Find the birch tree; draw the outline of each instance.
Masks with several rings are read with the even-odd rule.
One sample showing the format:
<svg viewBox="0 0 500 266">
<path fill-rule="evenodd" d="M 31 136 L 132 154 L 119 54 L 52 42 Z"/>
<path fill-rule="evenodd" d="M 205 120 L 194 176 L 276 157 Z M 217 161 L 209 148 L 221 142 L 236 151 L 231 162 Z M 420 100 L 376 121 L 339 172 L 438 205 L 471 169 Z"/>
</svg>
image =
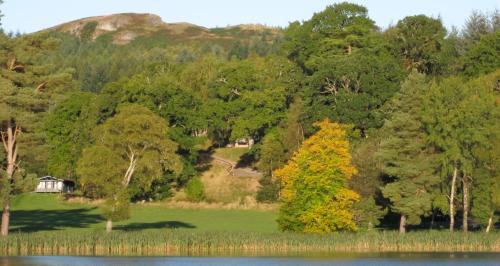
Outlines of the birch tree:
<svg viewBox="0 0 500 266">
<path fill-rule="evenodd" d="M 428 142 L 435 147 L 438 154 L 439 168 L 445 183 L 449 189 L 449 203 L 450 231 L 454 231 L 457 203 L 457 190 L 461 188 L 462 202 L 462 229 L 467 232 L 471 198 L 471 185 L 474 180 L 473 173 L 477 171 L 481 163 L 476 150 L 491 150 L 492 140 L 497 139 L 499 119 L 498 94 L 495 90 L 500 73 L 499 71 L 472 81 L 466 82 L 458 78 L 448 78 L 439 83 L 433 83 L 423 104 L 425 129 L 428 135 Z"/>
<path fill-rule="evenodd" d="M 85 149 L 81 158 L 78 163 L 77 173 L 80 177 L 81 183 L 84 191 L 88 189 L 93 190 L 106 199 L 104 215 L 107 220 L 107 232 L 112 231 L 112 221 L 127 218 L 128 203 L 130 199 L 129 191 L 134 187 L 138 187 L 148 190 L 153 182 L 162 177 L 165 172 L 179 173 L 182 168 L 181 160 L 176 153 L 177 144 L 169 139 L 166 121 L 143 106 L 135 105 L 126 105 L 119 108 L 117 114 L 95 129 L 94 134 L 96 141 L 95 145 Z"/>
</svg>

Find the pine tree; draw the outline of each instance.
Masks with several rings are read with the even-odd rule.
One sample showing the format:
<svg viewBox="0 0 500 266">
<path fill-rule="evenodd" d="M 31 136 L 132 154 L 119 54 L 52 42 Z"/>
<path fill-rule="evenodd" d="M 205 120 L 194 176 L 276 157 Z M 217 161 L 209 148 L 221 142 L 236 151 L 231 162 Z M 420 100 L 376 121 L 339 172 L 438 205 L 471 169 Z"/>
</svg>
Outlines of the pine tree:
<svg viewBox="0 0 500 266">
<path fill-rule="evenodd" d="M 32 174 L 27 175 L 26 172 L 43 172 L 45 159 L 43 131 L 40 130 L 44 116 L 51 102 L 56 102 L 64 91 L 71 86 L 71 75 L 65 72 L 55 73 L 51 71 L 50 67 L 40 63 L 40 56 L 49 49 L 53 49 L 56 44 L 53 38 L 48 38 L 42 34 L 38 35 L 24 36 L 12 39 L 0 32 L 0 63 L 3 67 L 0 70 L 0 130 L 6 157 L 5 174 L 2 175 L 2 204 L 3 209 L 1 234 L 7 236 L 10 218 L 10 199 L 13 194 L 30 189 L 33 182 L 24 182 L 24 178 L 34 178 Z M 24 189 L 13 189 L 22 183 L 29 185 Z M 19 161 L 23 161 L 23 165 L 19 165 Z M 20 180 L 15 177 L 22 177 Z"/>
<path fill-rule="evenodd" d="M 400 214 L 400 233 L 406 233 L 406 224 L 419 224 L 422 216 L 428 214 L 431 208 L 433 186 L 439 182 L 439 178 L 434 175 L 433 153 L 427 148 L 426 137 L 422 129 L 422 120 L 420 116 L 420 107 L 423 95 L 428 87 L 426 83 L 425 76 L 414 72 L 404 82 L 400 91 L 389 104 L 390 111 L 389 118 L 381 129 L 384 136 L 376 155 L 382 162 L 382 169 L 384 173 L 391 177 L 393 181 L 384 186 L 382 190 L 383 195 L 391 201 L 391 209 L 395 212 Z"/>
</svg>

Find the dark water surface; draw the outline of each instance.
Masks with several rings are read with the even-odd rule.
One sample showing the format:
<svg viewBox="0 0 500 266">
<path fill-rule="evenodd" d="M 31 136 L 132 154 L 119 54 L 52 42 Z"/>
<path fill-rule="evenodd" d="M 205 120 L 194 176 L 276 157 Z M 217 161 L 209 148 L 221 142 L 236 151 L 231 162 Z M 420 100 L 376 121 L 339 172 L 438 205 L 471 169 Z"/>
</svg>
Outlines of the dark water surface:
<svg viewBox="0 0 500 266">
<path fill-rule="evenodd" d="M 381 254 L 341 254 L 322 256 L 309 256 L 305 254 L 299 256 L 283 257 L 172 257 L 90 257 L 68 256 L 50 256 L 0 257 L 0 265 L 24 266 L 45 265 L 63 266 L 112 265 L 122 266 L 135 265 L 172 265 L 176 266 L 209 265 L 255 265 L 259 266 L 270 265 L 282 266 L 301 265 L 336 265 L 345 266 L 372 265 L 388 266 L 405 265 L 462 265 L 487 266 L 491 265 L 500 266 L 500 253 L 383 253 Z"/>
</svg>

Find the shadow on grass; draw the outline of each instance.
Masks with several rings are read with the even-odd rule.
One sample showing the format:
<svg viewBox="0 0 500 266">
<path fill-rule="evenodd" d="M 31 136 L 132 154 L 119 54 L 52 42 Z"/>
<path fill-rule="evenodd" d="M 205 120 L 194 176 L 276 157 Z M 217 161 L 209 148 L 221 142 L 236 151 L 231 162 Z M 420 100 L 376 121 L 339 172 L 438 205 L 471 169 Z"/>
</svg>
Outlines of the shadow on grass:
<svg viewBox="0 0 500 266">
<path fill-rule="evenodd" d="M 135 223 L 123 225 L 118 225 L 114 228 L 118 230 L 129 231 L 136 231 L 146 229 L 165 229 L 186 228 L 195 228 L 197 227 L 191 224 L 178 221 L 161 221 L 163 222 L 149 223 Z"/>
<path fill-rule="evenodd" d="M 85 228 L 92 224 L 93 224 L 103 221 L 103 218 L 99 215 L 90 213 L 94 208 L 91 209 L 87 208 L 79 208 L 81 209 L 61 210 L 20 210 L 11 212 L 11 226 L 12 231 L 33 232 L 58 230 L 66 228 Z"/>
</svg>

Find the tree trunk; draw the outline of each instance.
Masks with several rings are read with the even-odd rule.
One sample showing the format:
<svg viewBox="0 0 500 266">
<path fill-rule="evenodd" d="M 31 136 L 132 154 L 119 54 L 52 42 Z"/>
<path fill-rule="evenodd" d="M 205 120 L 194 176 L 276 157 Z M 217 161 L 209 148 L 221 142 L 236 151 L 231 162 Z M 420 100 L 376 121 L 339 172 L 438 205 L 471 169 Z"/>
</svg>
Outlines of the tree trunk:
<svg viewBox="0 0 500 266">
<path fill-rule="evenodd" d="M 125 188 L 127 188 L 135 171 L 135 170 L 137 163 L 137 159 L 135 153 L 134 153 L 131 148 L 129 154 L 128 152 L 129 160 L 129 166 L 126 172 L 123 180 L 122 183 Z"/>
<path fill-rule="evenodd" d="M 435 222 L 435 220 L 436 212 L 434 208 L 432 211 L 430 226 L 430 230 L 432 230 L 434 226 Z"/>
<path fill-rule="evenodd" d="M 9 121 L 7 125 L 7 132 L 1 132 L 1 137 L 2 141 L 7 157 L 7 162 L 6 177 L 9 181 L 12 179 L 15 169 L 17 159 L 18 155 L 17 141 L 17 137 L 21 132 L 20 126 L 13 127 L 11 122 Z M 0 235 L 4 236 L 8 235 L 8 232 L 10 220 L 10 195 L 3 195 L 6 197 L 6 201 L 3 207 L 2 220 L 0 230 Z"/>
<path fill-rule="evenodd" d="M 491 229 L 493 222 L 494 211 L 492 211 L 488 220 L 488 224 L 485 231 L 487 233 L 489 233 Z"/>
<path fill-rule="evenodd" d="M 462 177 L 463 191 L 463 224 L 462 226 L 463 232 L 468 232 L 468 224 L 469 204 L 469 196 L 468 177 L 464 174 L 463 179 Z"/>
<path fill-rule="evenodd" d="M 399 230 L 400 234 L 402 234 L 406 233 L 406 217 L 405 215 L 401 215 L 400 222 Z"/>
<path fill-rule="evenodd" d="M 107 220 L 106 225 L 106 232 L 108 233 L 112 232 L 112 226 L 113 228 L 112 221 L 113 220 Z"/>
<path fill-rule="evenodd" d="M 10 124 L 7 127 L 7 132 L 1 132 L 2 141 L 7 157 L 7 168 L 6 170 L 7 178 L 10 179 L 12 178 L 15 168 L 17 157 L 17 137 L 20 133 L 20 128 L 16 126 L 15 130 Z"/>
<path fill-rule="evenodd" d="M 450 221 L 450 226 L 449 228 L 450 232 L 454 232 L 455 216 L 454 201 L 456 189 L 456 181 L 458 172 L 458 168 L 455 163 L 455 165 L 453 175 L 452 177 L 451 188 L 449 203 Z"/>
<path fill-rule="evenodd" d="M 10 204 L 11 203 L 7 202 L 4 207 L 3 209 L 1 225 L 0 232 L 1 236 L 7 236 L 9 231 L 10 215 Z"/>
</svg>

